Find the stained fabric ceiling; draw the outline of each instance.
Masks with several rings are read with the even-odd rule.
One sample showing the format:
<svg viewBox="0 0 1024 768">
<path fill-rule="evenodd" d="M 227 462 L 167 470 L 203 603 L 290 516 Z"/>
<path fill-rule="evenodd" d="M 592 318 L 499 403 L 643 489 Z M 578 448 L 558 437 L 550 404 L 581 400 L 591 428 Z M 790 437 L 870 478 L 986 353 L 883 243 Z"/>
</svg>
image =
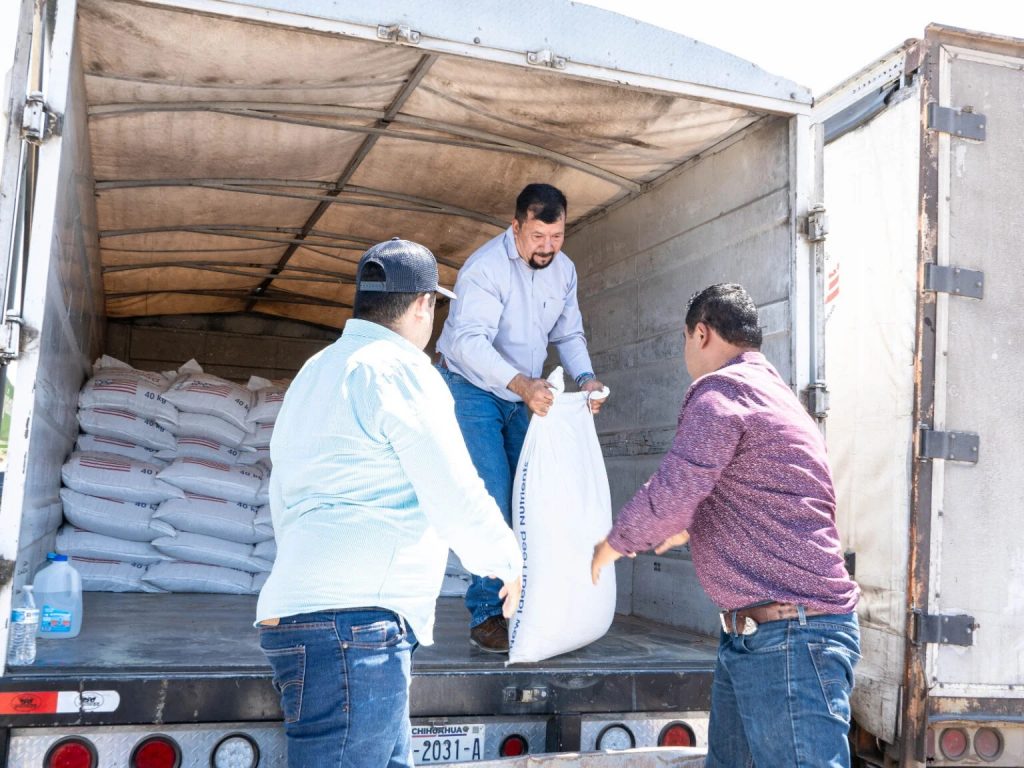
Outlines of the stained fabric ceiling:
<svg viewBox="0 0 1024 768">
<path fill-rule="evenodd" d="M 422 242 L 438 255 L 442 281 L 450 286 L 469 253 L 509 225 L 516 193 L 527 183 L 540 180 L 560 186 L 570 200 L 569 226 L 632 194 L 760 117 L 747 109 L 565 76 L 556 72 L 438 54 L 401 45 L 267 25 L 120 0 L 86 0 L 79 7 L 79 36 L 85 75 L 107 313 L 109 317 L 252 311 L 340 328 L 350 315 L 356 261 L 369 245 L 394 235 Z"/>
</svg>

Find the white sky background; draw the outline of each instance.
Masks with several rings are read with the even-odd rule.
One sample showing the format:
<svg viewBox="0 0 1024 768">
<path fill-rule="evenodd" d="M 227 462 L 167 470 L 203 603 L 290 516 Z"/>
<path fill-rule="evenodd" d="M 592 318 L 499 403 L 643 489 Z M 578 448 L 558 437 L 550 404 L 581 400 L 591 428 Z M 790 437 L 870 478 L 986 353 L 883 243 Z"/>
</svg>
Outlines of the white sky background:
<svg viewBox="0 0 1024 768">
<path fill-rule="evenodd" d="M 983 32 L 1024 38 L 1024 2 L 1020 0 L 850 0 L 812 3 L 789 0 L 705 0 L 699 3 L 692 0 L 582 0 L 586 4 L 610 10 L 688 36 L 752 62 L 765 70 L 808 87 L 817 97 L 909 39 L 922 37 L 926 26 L 933 22 Z"/>
</svg>

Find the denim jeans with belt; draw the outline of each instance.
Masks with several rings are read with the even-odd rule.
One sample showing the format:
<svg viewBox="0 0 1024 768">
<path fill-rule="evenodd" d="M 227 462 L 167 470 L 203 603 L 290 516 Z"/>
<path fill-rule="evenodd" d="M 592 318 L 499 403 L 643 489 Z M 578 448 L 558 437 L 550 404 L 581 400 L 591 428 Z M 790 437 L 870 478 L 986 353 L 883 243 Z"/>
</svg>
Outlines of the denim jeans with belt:
<svg viewBox="0 0 1024 768">
<path fill-rule="evenodd" d="M 845 768 L 851 764 L 847 737 L 851 718 L 850 697 L 854 680 L 853 669 L 860 657 L 859 629 L 856 613 L 837 615 L 824 615 L 763 623 L 750 635 L 722 632 L 713 684 L 706 768 Z"/>
<path fill-rule="evenodd" d="M 511 504 L 513 480 L 529 423 L 530 412 L 524 403 L 506 401 L 472 384 L 459 374 L 439 366 L 438 370 L 448 385 L 455 402 L 455 414 L 473 462 L 489 493 L 495 500 L 507 523 L 511 528 Z M 502 613 L 502 602 L 498 596 L 502 584 L 500 580 L 474 575 L 466 596 L 466 606 L 470 614 L 470 627 L 477 626 L 488 618 Z"/>
<path fill-rule="evenodd" d="M 396 613 L 371 607 L 301 614 L 282 618 L 277 626 L 259 626 L 260 644 L 273 669 L 273 683 L 280 696 L 284 718 L 289 768 L 413 768 L 408 695 L 412 652 L 418 644 L 412 631 Z"/>
</svg>

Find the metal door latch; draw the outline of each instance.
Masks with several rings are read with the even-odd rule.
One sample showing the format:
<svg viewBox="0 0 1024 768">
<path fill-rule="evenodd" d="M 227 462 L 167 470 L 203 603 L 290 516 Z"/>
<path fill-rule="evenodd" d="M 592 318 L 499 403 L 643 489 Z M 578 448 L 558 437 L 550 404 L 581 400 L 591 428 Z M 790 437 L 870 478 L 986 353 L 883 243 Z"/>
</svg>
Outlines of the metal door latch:
<svg viewBox="0 0 1024 768">
<path fill-rule="evenodd" d="M 562 70 L 566 68 L 567 64 L 567 58 L 555 55 L 550 49 L 542 49 L 544 50 L 527 52 L 526 57 L 528 63 L 532 65 L 541 66 Z"/>
<path fill-rule="evenodd" d="M 21 137 L 32 144 L 41 144 L 55 135 L 59 135 L 60 125 L 60 117 L 46 106 L 42 92 L 34 92 L 29 94 L 26 100 L 22 120 Z"/>
<path fill-rule="evenodd" d="M 514 686 L 509 686 L 504 689 L 503 694 L 503 699 L 505 703 L 515 703 L 532 704 L 547 701 L 551 691 L 545 686 L 540 686 L 519 688 Z"/>
</svg>

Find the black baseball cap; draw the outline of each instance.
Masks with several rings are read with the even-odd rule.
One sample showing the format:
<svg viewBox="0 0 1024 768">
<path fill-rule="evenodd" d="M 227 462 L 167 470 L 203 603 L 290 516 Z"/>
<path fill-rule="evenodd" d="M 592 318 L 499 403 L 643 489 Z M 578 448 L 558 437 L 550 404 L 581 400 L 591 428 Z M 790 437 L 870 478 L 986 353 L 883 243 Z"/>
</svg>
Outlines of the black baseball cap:
<svg viewBox="0 0 1024 768">
<path fill-rule="evenodd" d="M 358 263 L 356 279 L 356 291 L 395 293 L 413 293 L 436 292 L 451 299 L 457 299 L 456 294 L 438 285 L 438 271 L 436 259 L 430 250 L 420 244 L 396 238 L 375 245 L 365 252 Z M 385 276 L 384 280 L 364 280 L 362 276 L 364 265 L 374 263 L 381 268 Z"/>
</svg>

